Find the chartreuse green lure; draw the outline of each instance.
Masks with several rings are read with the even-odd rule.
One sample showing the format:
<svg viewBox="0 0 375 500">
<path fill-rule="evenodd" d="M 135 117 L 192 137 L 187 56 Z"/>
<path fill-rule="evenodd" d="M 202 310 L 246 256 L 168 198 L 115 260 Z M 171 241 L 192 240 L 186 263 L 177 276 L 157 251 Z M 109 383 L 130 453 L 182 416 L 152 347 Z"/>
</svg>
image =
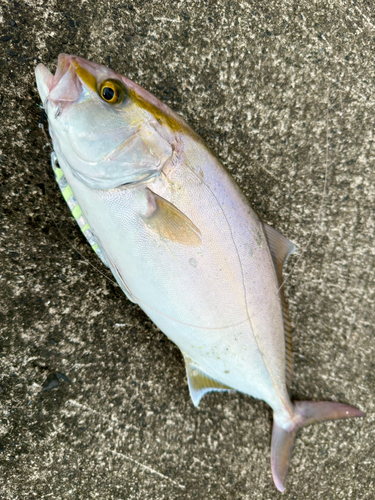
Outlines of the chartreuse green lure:
<svg viewBox="0 0 375 500">
<path fill-rule="evenodd" d="M 108 266 L 103 253 L 100 248 L 96 239 L 91 230 L 90 226 L 87 222 L 81 209 L 75 198 L 72 190 L 67 181 L 61 168 L 59 168 L 56 155 L 53 151 L 51 154 L 51 164 L 55 177 L 56 181 L 64 199 L 66 202 L 73 216 L 90 245 L 93 250 L 105 265 Z"/>
</svg>

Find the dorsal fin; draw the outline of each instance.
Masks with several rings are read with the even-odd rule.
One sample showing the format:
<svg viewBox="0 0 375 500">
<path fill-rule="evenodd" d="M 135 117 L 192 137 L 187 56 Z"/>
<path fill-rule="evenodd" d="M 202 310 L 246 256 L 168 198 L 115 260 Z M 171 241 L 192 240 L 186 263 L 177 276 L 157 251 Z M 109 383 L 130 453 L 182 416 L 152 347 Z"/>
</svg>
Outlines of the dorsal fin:
<svg viewBox="0 0 375 500">
<path fill-rule="evenodd" d="M 233 390 L 229 387 L 216 381 L 207 375 L 187 356 L 183 353 L 184 358 L 186 366 L 187 379 L 191 398 L 193 402 L 194 406 L 198 407 L 201 399 L 206 393 L 213 391 L 222 391 Z"/>
<path fill-rule="evenodd" d="M 267 239 L 271 252 L 280 287 L 282 283 L 282 268 L 287 259 L 296 249 L 295 245 L 291 242 L 275 229 L 263 222 Z M 283 309 L 284 328 L 286 352 L 285 351 L 286 361 L 286 383 L 289 390 L 293 371 L 293 358 L 292 341 L 291 328 L 289 314 L 284 293 L 283 288 L 279 291 Z"/>
</svg>

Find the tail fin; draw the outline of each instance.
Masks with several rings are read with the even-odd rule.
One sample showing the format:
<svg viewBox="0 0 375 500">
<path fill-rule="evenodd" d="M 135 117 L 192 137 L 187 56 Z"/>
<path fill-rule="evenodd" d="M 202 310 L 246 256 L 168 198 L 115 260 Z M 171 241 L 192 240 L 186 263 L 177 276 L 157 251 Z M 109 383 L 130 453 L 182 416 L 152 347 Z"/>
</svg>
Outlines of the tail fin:
<svg viewBox="0 0 375 500">
<path fill-rule="evenodd" d="M 272 437 L 271 452 L 271 465 L 274 482 L 278 490 L 284 492 L 284 484 L 288 471 L 295 437 L 299 429 L 312 423 L 328 420 L 334 420 L 355 417 L 365 417 L 364 413 L 356 408 L 345 404 L 330 402 L 319 402 L 301 401 L 294 404 L 295 413 L 292 423 L 286 429 L 281 426 L 274 420 Z"/>
</svg>

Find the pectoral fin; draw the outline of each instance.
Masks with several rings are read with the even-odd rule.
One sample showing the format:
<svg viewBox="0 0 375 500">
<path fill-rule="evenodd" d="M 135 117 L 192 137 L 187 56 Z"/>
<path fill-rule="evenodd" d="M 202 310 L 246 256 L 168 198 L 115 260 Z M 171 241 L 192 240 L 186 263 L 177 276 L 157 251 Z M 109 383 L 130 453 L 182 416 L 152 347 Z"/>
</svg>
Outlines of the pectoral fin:
<svg viewBox="0 0 375 500">
<path fill-rule="evenodd" d="M 264 223 L 265 232 L 270 249 L 279 283 L 280 287 L 283 281 L 282 276 L 282 268 L 287 259 L 295 250 L 296 246 L 276 230 L 270 226 Z M 283 308 L 283 313 L 285 337 L 285 342 L 286 350 L 285 354 L 286 358 L 286 381 L 288 389 L 290 388 L 293 370 L 293 357 L 292 342 L 291 327 L 288 310 L 283 289 L 280 289 L 280 296 Z"/>
<path fill-rule="evenodd" d="M 150 214 L 144 217 L 144 221 L 150 229 L 160 235 L 162 238 L 188 246 L 196 247 L 201 245 L 201 234 L 199 230 L 192 221 L 175 206 L 149 189 L 147 194 Z"/>
<path fill-rule="evenodd" d="M 202 371 L 194 364 L 190 358 L 184 355 L 188 384 L 190 393 L 194 406 L 198 407 L 201 399 L 206 393 L 213 391 L 222 391 L 231 390 L 231 388 L 227 386 L 216 381 L 207 375 Z"/>
</svg>

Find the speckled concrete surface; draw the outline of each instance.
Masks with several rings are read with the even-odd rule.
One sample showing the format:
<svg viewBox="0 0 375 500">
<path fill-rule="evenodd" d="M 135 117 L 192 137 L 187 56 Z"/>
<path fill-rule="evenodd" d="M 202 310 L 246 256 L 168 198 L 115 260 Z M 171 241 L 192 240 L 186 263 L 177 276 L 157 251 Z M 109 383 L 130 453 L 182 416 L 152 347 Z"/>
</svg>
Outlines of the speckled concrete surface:
<svg viewBox="0 0 375 500">
<path fill-rule="evenodd" d="M 374 153 L 375 14 L 371 2 L 319 1 L 135 1 L 1 1 L 0 50 L 1 279 L 0 436 L 0 500 L 73 499 L 237 499 L 375 499 L 374 356 Z M 104 275 L 106 271 L 82 237 L 57 188 L 49 164 L 49 149 L 38 125 L 39 115 L 33 69 L 40 60 L 54 70 L 59 52 L 72 53 L 104 63 L 138 82 L 183 115 L 223 160 L 261 216 L 303 249 L 316 225 L 316 232 L 286 286 L 294 332 L 295 372 L 292 388 L 294 399 L 320 399 L 348 402 L 367 412 L 367 419 L 315 425 L 302 430 L 297 438 L 292 464 L 283 497 L 273 487 L 270 468 L 271 411 L 265 404 L 237 393 L 206 395 L 197 411 L 190 402 L 181 354 Z M 322 207 L 324 175 L 328 165 L 326 200 Z"/>
</svg>

